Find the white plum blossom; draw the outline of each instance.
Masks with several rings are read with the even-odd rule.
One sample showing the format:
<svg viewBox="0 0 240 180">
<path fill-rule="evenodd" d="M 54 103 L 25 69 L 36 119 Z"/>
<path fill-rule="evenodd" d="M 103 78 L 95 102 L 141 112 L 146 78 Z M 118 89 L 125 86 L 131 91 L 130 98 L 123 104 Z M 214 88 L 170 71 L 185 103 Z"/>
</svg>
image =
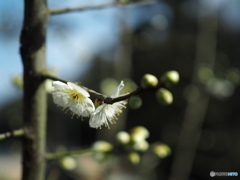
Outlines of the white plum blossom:
<svg viewBox="0 0 240 180">
<path fill-rule="evenodd" d="M 122 108 L 125 108 L 126 101 L 121 101 L 111 104 L 103 104 L 98 107 L 97 108 L 93 113 L 90 118 L 89 125 L 90 123 L 90 127 L 95 128 L 99 128 L 103 125 L 104 125 L 109 128 L 109 122 L 112 124 L 114 124 L 116 119 L 117 119 L 117 115 L 118 115 L 122 112 Z M 124 86 L 124 84 L 122 80 L 120 84 L 117 88 L 116 88 L 114 92 L 111 96 L 113 98 L 118 97 L 120 92 Z"/>
<path fill-rule="evenodd" d="M 52 94 L 54 103 L 64 108 L 69 108 L 72 112 L 78 116 L 88 117 L 89 116 L 94 112 L 95 108 L 94 104 L 93 103 L 89 97 L 90 97 L 89 93 L 85 90 L 79 86 L 71 82 L 67 82 L 67 84 L 64 83 L 59 81 L 54 81 L 53 80 L 52 85 L 55 89 Z"/>
</svg>

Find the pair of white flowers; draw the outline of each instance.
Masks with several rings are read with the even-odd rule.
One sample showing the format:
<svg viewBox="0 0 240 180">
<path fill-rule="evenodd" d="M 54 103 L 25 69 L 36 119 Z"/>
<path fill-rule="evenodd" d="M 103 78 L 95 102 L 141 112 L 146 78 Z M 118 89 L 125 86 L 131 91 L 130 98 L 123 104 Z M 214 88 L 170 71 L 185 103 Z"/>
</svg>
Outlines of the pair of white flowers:
<svg viewBox="0 0 240 180">
<path fill-rule="evenodd" d="M 113 104 L 103 104 L 99 106 L 95 109 L 95 107 L 91 99 L 89 98 L 90 96 L 88 92 L 79 86 L 73 83 L 69 82 L 66 84 L 62 82 L 58 81 L 53 81 L 52 85 L 55 89 L 52 94 L 54 103 L 64 108 L 69 108 L 72 112 L 72 113 L 77 115 L 78 116 L 87 117 L 91 116 L 89 121 L 90 127 L 94 128 L 98 128 L 102 126 L 103 125 L 107 126 L 109 129 L 109 121 L 111 124 L 115 123 L 115 119 L 117 118 L 117 115 L 121 113 L 123 108 L 125 107 L 126 101 L 123 101 L 117 102 Z M 121 91 L 124 86 L 124 84 L 122 80 L 119 86 L 118 86 L 114 92 L 111 97 L 114 98 L 119 96 L 119 92 Z"/>
</svg>

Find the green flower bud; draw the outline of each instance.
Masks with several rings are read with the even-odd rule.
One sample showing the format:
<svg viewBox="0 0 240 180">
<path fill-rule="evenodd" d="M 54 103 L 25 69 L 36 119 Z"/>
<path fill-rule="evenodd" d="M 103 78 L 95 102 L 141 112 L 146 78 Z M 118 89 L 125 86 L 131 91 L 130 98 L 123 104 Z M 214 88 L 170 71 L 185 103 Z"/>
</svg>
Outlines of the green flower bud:
<svg viewBox="0 0 240 180">
<path fill-rule="evenodd" d="M 93 148 L 95 151 L 104 152 L 108 152 L 112 150 L 113 148 L 113 146 L 109 143 L 105 141 L 97 141 L 93 144 Z"/>
<path fill-rule="evenodd" d="M 17 75 L 13 77 L 12 80 L 12 81 L 17 87 L 22 88 L 23 88 L 23 83 L 24 85 L 23 80 L 24 79 L 20 76 Z"/>
<path fill-rule="evenodd" d="M 70 171 L 75 169 L 77 165 L 77 164 L 74 158 L 70 157 L 65 157 L 61 159 L 59 164 L 60 164 L 61 167 L 66 170 Z"/>
<path fill-rule="evenodd" d="M 162 144 L 157 144 L 153 145 L 152 150 L 153 148 L 153 152 L 161 158 L 164 158 L 170 155 L 171 154 L 171 150 L 169 146 L 165 144 L 161 143 Z"/>
<path fill-rule="evenodd" d="M 133 144 L 134 151 L 135 150 L 144 152 L 148 150 L 149 146 L 149 143 L 145 140 L 141 140 L 143 141 L 138 141 Z"/>
<path fill-rule="evenodd" d="M 167 86 L 172 86 L 170 85 L 177 84 L 179 81 L 180 77 L 178 72 L 173 70 L 171 71 L 167 71 L 163 76 L 162 74 L 161 79 Z"/>
<path fill-rule="evenodd" d="M 156 91 L 156 96 L 159 103 L 165 105 L 170 105 L 173 101 L 173 97 L 172 93 L 168 90 L 164 88 L 159 88 L 157 92 Z"/>
<path fill-rule="evenodd" d="M 156 87 L 158 85 L 158 81 L 157 77 L 151 74 L 146 74 L 142 77 L 141 81 L 141 85 L 143 88 L 147 88 Z"/>
<path fill-rule="evenodd" d="M 121 131 L 119 132 L 118 132 L 116 137 L 117 137 L 118 142 L 123 143 L 121 144 L 125 144 L 129 143 L 130 139 L 130 135 L 126 132 L 125 131 Z"/>
<path fill-rule="evenodd" d="M 131 152 L 133 153 L 129 153 L 128 156 L 129 161 L 134 164 L 138 164 L 140 162 L 140 158 L 141 159 L 139 154 L 135 152 Z"/>
<path fill-rule="evenodd" d="M 128 103 L 129 101 L 129 105 L 131 109 L 137 109 L 141 107 L 142 105 L 142 99 L 140 97 L 136 96 L 132 96 L 131 98 L 130 96 Z"/>
<path fill-rule="evenodd" d="M 149 132 L 145 127 L 141 126 L 138 126 L 132 129 L 131 130 L 131 137 L 134 142 L 140 142 L 144 140 L 149 137 Z"/>
</svg>

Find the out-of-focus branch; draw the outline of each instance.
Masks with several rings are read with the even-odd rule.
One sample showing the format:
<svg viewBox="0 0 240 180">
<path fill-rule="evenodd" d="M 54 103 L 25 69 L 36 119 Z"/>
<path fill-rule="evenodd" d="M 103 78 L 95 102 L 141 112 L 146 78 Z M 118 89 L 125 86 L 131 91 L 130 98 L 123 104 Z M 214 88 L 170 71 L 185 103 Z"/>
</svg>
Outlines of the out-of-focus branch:
<svg viewBox="0 0 240 180">
<path fill-rule="evenodd" d="M 65 13 L 78 11 L 89 10 L 105 8 L 113 6 L 117 6 L 122 7 L 127 5 L 138 4 L 145 4 L 157 2 L 158 1 L 152 0 L 141 0 L 137 2 L 131 2 L 127 3 L 119 2 L 120 1 L 111 2 L 103 4 L 95 5 L 84 6 L 71 8 L 55 9 L 50 10 L 50 14 L 53 15 L 61 14 Z"/>
<path fill-rule="evenodd" d="M 7 132 L 0 134 L 0 140 L 2 140 L 13 137 L 18 137 L 23 135 L 24 134 L 24 130 L 22 129 L 17 129 L 19 130 L 15 130 L 11 132 Z"/>
<path fill-rule="evenodd" d="M 146 89 L 139 87 L 135 90 L 130 93 L 115 98 L 109 97 L 105 95 L 88 88 L 81 85 L 80 86 L 87 91 L 92 95 L 96 97 L 101 99 L 102 100 L 107 104 L 112 104 L 121 101 L 129 99 L 132 96 L 140 95 L 140 94 L 151 91 L 155 92 L 156 91 L 160 88 L 163 87 L 165 87 L 165 84 L 163 83 L 159 83 L 158 86 L 150 88 L 146 88 Z M 53 76 L 47 75 L 45 75 L 41 78 L 46 79 L 51 79 L 56 81 L 60 81 L 66 83 L 67 83 L 67 81 Z"/>
<path fill-rule="evenodd" d="M 89 149 L 85 149 L 72 151 L 66 151 L 62 152 L 50 153 L 46 154 L 46 159 L 49 160 L 57 159 L 62 158 L 66 156 L 74 156 L 86 154 L 94 152 L 94 149 L 90 148 Z"/>
</svg>

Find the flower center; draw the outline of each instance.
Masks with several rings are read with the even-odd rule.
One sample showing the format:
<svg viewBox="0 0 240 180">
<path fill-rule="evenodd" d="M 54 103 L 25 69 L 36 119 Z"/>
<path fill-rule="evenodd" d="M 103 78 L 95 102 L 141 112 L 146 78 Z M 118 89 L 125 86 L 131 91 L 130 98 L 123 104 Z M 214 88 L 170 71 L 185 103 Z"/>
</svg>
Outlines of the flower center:
<svg viewBox="0 0 240 180">
<path fill-rule="evenodd" d="M 74 102 L 75 101 L 79 101 L 80 99 L 80 101 L 86 97 L 84 95 L 80 93 L 75 90 L 70 90 L 69 94 L 70 94 Z"/>
</svg>

